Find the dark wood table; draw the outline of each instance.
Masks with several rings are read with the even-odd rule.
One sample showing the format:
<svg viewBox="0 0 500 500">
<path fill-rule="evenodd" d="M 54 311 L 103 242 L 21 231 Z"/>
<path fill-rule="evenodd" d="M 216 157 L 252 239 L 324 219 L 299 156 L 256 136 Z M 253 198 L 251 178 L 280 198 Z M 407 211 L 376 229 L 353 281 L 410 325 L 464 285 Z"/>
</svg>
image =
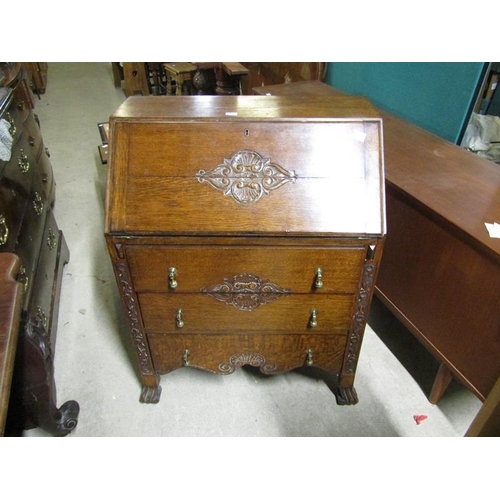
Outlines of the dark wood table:
<svg viewBox="0 0 500 500">
<path fill-rule="evenodd" d="M 19 326 L 23 292 L 21 283 L 15 281 L 19 265 L 19 259 L 16 255 L 9 253 L 0 253 L 0 436 L 4 435 L 5 425 L 10 395 L 10 391 L 15 358 Z"/>
<path fill-rule="evenodd" d="M 430 397 L 430 402 L 437 403 L 454 376 L 484 402 L 500 375 L 500 309 L 497 304 L 500 294 L 500 239 L 491 239 L 484 223 L 500 222 L 500 166 L 387 113 L 381 112 L 384 122 L 384 143 L 387 215 L 387 235 L 381 267 L 376 285 L 376 295 L 441 363 Z M 340 92 L 330 86 L 317 81 L 254 88 L 256 94 L 287 95 L 297 94 L 314 96 Z"/>
</svg>

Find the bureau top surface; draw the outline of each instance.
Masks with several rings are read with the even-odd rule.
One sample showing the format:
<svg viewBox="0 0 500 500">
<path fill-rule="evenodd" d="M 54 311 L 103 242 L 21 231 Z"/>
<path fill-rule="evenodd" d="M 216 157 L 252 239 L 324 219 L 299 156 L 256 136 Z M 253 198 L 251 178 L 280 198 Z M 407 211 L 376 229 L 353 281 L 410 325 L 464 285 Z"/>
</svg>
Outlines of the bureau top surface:
<svg viewBox="0 0 500 500">
<path fill-rule="evenodd" d="M 153 96 L 129 98 L 111 117 L 108 185 L 106 209 L 106 233 L 118 235 L 218 234 L 311 235 L 382 236 L 385 232 L 384 187 L 381 119 L 364 98 L 311 98 L 256 96 Z"/>
<path fill-rule="evenodd" d="M 343 96 L 319 96 L 315 98 L 296 96 L 131 96 L 113 114 L 110 121 L 121 120 L 152 120 L 187 119 L 191 118 L 199 120 L 208 119 L 228 120 L 269 119 L 333 119 L 338 118 L 342 119 L 379 118 L 379 114 L 367 99 L 361 97 Z"/>
</svg>

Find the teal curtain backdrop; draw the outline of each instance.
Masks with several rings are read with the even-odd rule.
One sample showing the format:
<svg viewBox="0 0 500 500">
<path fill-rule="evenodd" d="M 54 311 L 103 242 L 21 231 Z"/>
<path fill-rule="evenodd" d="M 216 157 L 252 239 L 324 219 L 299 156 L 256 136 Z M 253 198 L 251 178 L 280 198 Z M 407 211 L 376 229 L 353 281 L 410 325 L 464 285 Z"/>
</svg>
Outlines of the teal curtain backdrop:
<svg viewBox="0 0 500 500">
<path fill-rule="evenodd" d="M 487 67 L 485 62 L 417 62 L 381 63 L 373 62 L 343 63 L 329 62 L 327 68 L 326 83 L 349 94 L 366 96 L 377 107 L 412 123 L 454 143 L 459 143 L 468 121 L 477 96 L 477 92 Z"/>
</svg>

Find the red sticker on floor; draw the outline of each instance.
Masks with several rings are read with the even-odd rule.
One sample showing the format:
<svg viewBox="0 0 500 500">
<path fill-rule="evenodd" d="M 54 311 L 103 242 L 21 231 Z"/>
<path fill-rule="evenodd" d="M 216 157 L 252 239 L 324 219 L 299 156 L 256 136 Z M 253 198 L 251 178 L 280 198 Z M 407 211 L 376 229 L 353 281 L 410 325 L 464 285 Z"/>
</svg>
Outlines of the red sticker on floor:
<svg viewBox="0 0 500 500">
<path fill-rule="evenodd" d="M 421 422 L 428 418 L 427 415 L 414 415 L 413 417 L 417 425 L 420 425 Z"/>
</svg>

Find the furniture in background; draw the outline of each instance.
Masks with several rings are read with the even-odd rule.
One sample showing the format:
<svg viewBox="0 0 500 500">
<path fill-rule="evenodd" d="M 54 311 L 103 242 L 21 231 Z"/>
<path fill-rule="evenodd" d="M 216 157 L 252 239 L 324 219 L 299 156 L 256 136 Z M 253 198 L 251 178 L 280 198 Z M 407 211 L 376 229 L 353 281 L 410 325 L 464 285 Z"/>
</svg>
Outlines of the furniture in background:
<svg viewBox="0 0 500 500">
<path fill-rule="evenodd" d="M 160 376 L 185 365 L 227 375 L 243 364 L 257 367 L 265 374 L 274 374 L 302 367 L 317 367 L 329 374 L 339 404 L 355 404 L 358 400 L 353 383 L 382 249 L 385 230 L 385 212 L 383 196 L 382 135 L 380 118 L 364 99 L 346 97 L 315 100 L 280 97 L 240 96 L 178 96 L 156 97 L 129 97 L 110 119 L 110 149 L 105 234 L 142 381 L 141 402 L 158 403 L 161 394 Z"/>
<path fill-rule="evenodd" d="M 48 63 L 44 62 L 26 62 L 22 63 L 27 72 L 27 77 L 31 90 L 40 97 L 40 94 L 44 94 L 46 90 L 48 74 Z"/>
<path fill-rule="evenodd" d="M 193 62 L 148 62 L 122 63 L 112 62 L 112 66 L 114 86 L 120 88 L 124 80 L 124 90 L 127 97 L 134 95 L 181 95 L 185 94 L 204 95 L 247 95 L 253 93 L 252 88 L 258 86 L 313 80 L 324 80 L 327 64 L 319 62 Z"/>
<path fill-rule="evenodd" d="M 384 122 L 384 143 L 388 232 L 381 267 L 375 289 L 378 297 L 442 364 L 429 397 L 430 401 L 437 404 L 453 375 L 483 401 L 488 397 L 500 375 L 500 310 L 497 305 L 500 294 L 500 239 L 491 239 L 484 223 L 500 222 L 500 168 L 495 164 L 385 112 L 380 112 Z M 320 96 L 345 95 L 320 81 L 256 88 L 255 92 L 276 95 Z"/>
<path fill-rule="evenodd" d="M 243 94 L 251 95 L 255 93 L 254 88 L 273 85 L 294 83 L 308 81 L 323 81 L 326 75 L 327 63 L 321 62 L 244 62 L 243 65 L 247 68 L 249 72 L 248 76 L 243 83 Z"/>
<path fill-rule="evenodd" d="M 488 395 L 481 408 L 466 432 L 465 437 L 500 437 L 500 377 L 496 382 L 493 388 Z"/>
<path fill-rule="evenodd" d="M 22 284 L 16 281 L 19 265 L 19 259 L 15 254 L 7 253 L 0 253 L 0 436 L 4 435 L 5 424 L 6 420 L 10 394 L 12 376 L 17 345 L 22 299 Z M 3 237 L 3 232 L 0 236 L 0 242 Z"/>
<path fill-rule="evenodd" d="M 0 252 L 16 255 L 19 260 L 18 281 L 22 283 L 23 291 L 17 349 L 5 435 L 16 435 L 27 429 L 37 426 L 53 435 L 65 435 L 76 425 L 79 408 L 75 401 L 69 401 L 57 409 L 53 361 L 56 338 L 58 310 L 63 267 L 69 258 L 69 252 L 62 232 L 58 229 L 53 210 L 55 199 L 55 184 L 48 152 L 44 145 L 38 121 L 31 104 L 33 100 L 26 82 L 24 70 L 20 64 L 13 64 L 5 68 L 3 85 L 0 89 L 0 117 L 9 122 L 9 134 L 13 139 L 10 151 L 10 157 L 0 161 Z"/>
<path fill-rule="evenodd" d="M 193 78 L 198 68 L 193 64 L 188 62 L 175 62 L 171 63 L 166 63 L 163 65 L 166 73 L 166 95 L 187 95 L 192 94 L 192 82 Z"/>
</svg>

